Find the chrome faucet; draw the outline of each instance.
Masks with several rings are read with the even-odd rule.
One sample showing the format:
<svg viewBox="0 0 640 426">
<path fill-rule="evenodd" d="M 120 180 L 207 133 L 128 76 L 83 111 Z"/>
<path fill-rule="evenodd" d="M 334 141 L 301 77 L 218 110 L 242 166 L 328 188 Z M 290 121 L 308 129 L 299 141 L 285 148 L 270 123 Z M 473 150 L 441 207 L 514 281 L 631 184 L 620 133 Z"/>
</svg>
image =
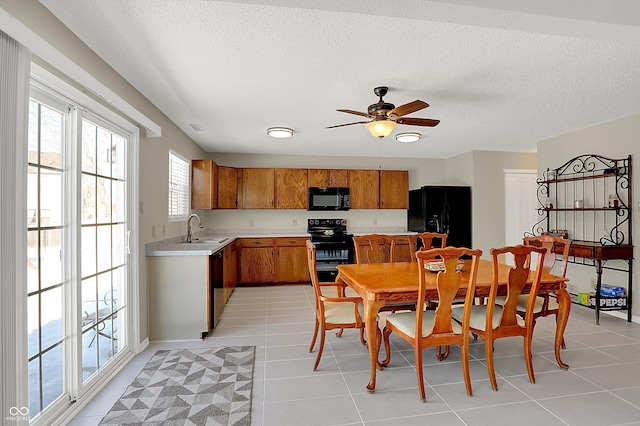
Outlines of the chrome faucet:
<svg viewBox="0 0 640 426">
<path fill-rule="evenodd" d="M 196 213 L 190 215 L 187 221 L 187 233 L 186 240 L 187 244 L 192 242 L 192 238 L 191 219 L 194 218 L 194 217 L 198 219 L 199 227 L 200 228 L 204 228 L 204 226 L 200 218 Z"/>
</svg>

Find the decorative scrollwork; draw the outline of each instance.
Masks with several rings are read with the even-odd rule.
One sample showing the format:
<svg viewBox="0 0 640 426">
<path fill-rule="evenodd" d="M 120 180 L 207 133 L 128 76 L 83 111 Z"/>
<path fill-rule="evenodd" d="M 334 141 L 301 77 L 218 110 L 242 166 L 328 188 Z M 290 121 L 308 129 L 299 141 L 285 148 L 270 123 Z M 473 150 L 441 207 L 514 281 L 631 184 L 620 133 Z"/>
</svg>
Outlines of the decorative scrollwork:
<svg viewBox="0 0 640 426">
<path fill-rule="evenodd" d="M 574 210 L 569 206 L 557 205 L 558 201 L 565 205 L 566 200 L 557 200 L 557 196 L 554 184 L 572 181 L 581 181 L 587 179 L 602 178 L 615 180 L 613 188 L 609 186 L 615 193 L 615 200 L 609 200 L 609 208 L 615 211 L 615 224 L 607 224 L 607 228 L 611 226 L 599 240 L 602 245 L 612 245 L 631 244 L 630 195 L 631 182 L 630 178 L 631 166 L 631 157 L 620 159 L 614 159 L 593 154 L 585 154 L 573 158 L 557 168 L 544 171 L 541 179 L 537 179 L 538 186 L 536 195 L 539 206 L 538 213 L 542 217 L 532 228 L 529 234 L 538 235 L 548 229 L 551 225 L 549 216 L 551 211 L 567 211 Z M 607 210 L 606 201 L 604 208 L 589 209 L 594 211 Z M 598 235 L 592 235 L 593 240 L 598 240 Z M 592 219 L 595 220 L 595 212 Z M 604 183 L 601 187 L 606 188 Z"/>
</svg>

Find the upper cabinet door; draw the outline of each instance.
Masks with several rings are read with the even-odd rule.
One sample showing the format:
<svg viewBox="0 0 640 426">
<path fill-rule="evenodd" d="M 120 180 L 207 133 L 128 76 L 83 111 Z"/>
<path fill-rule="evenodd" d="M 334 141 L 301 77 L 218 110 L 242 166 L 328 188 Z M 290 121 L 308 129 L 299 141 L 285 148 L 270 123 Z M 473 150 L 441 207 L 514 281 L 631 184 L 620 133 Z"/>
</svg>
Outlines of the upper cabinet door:
<svg viewBox="0 0 640 426">
<path fill-rule="evenodd" d="M 348 170 L 344 169 L 308 169 L 308 187 L 348 187 Z"/>
<path fill-rule="evenodd" d="M 192 160 L 191 165 L 191 209 L 213 209 L 217 207 L 217 164 L 211 160 Z"/>
<path fill-rule="evenodd" d="M 274 169 L 268 168 L 244 168 L 242 171 L 242 209 L 269 209 L 274 208 L 275 182 L 275 176 Z"/>
<path fill-rule="evenodd" d="M 348 170 L 350 193 L 350 207 L 353 209 L 377 209 L 379 204 L 379 171 L 375 170 Z"/>
<path fill-rule="evenodd" d="M 349 175 L 348 170 L 342 169 L 330 169 L 329 172 L 329 187 L 349 187 Z"/>
<path fill-rule="evenodd" d="M 307 169 L 308 179 L 308 187 L 328 187 L 330 182 L 329 177 L 329 169 Z"/>
<path fill-rule="evenodd" d="M 219 209 L 235 209 L 239 206 L 237 204 L 238 182 L 238 168 L 223 166 L 218 166 L 218 201 L 217 205 Z"/>
<path fill-rule="evenodd" d="M 275 169 L 276 183 L 276 208 L 285 209 L 306 209 L 307 205 L 307 169 L 287 169 Z"/>
<path fill-rule="evenodd" d="M 385 170 L 380 172 L 380 209 L 408 209 L 408 171 L 389 171 Z"/>
</svg>

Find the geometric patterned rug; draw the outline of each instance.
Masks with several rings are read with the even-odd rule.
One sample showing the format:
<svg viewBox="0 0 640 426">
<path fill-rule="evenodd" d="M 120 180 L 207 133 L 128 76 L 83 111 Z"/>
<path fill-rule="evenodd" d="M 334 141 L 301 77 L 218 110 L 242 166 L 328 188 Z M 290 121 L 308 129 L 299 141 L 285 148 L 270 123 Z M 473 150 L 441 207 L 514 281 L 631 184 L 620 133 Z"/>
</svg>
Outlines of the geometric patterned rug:
<svg viewBox="0 0 640 426">
<path fill-rule="evenodd" d="M 249 426 L 251 417 L 251 397 L 255 355 L 255 346 L 236 346 L 238 347 L 200 348 L 157 351 L 139 374 L 103 419 L 99 425 L 186 425 L 197 426 L 210 425 L 214 426 L 225 425 Z"/>
</svg>

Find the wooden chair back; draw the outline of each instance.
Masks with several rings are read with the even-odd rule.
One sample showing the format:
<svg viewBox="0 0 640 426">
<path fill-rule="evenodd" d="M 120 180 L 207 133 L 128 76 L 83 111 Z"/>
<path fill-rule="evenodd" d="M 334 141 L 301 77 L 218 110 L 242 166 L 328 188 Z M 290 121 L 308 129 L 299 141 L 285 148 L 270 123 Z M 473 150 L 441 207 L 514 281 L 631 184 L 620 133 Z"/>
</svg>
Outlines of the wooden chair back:
<svg viewBox="0 0 640 426">
<path fill-rule="evenodd" d="M 565 278 L 568 262 L 569 252 L 571 244 L 571 240 L 565 239 L 561 237 L 555 237 L 548 235 L 543 235 L 539 236 L 523 237 L 523 242 L 525 246 L 533 246 L 545 248 L 547 252 L 544 257 L 543 271 L 550 274 L 558 259 L 556 252 L 554 250 L 556 246 L 562 247 L 562 251 L 560 255 L 561 268 L 559 273 L 554 275 L 559 275 Z"/>
<path fill-rule="evenodd" d="M 533 328 L 533 308 L 542 276 L 546 249 L 539 247 L 519 245 L 491 249 L 493 279 L 487 303 L 486 320 L 486 330 L 491 340 L 500 337 L 524 335 L 527 327 Z M 513 257 L 512 266 L 507 277 L 507 294 L 502 307 L 502 313 L 497 324 L 493 323 L 493 315 L 496 304 L 496 300 L 499 284 L 499 266 L 501 256 Z M 524 327 L 520 325 L 517 317 L 518 309 L 518 299 L 525 289 L 530 276 L 532 275 L 532 283 L 528 291 L 527 302 L 527 307 L 524 318 Z M 531 269 L 532 253 L 537 253 L 537 261 L 534 265 L 535 273 Z"/>
<path fill-rule="evenodd" d="M 371 234 L 367 235 L 353 237 L 355 252 L 355 259 L 357 264 L 382 263 L 387 263 L 391 262 L 391 249 L 393 242 L 393 237 L 388 235 L 376 234 Z"/>
<path fill-rule="evenodd" d="M 479 260 L 483 252 L 478 249 L 474 250 L 465 248 L 447 247 L 424 250 L 419 250 L 415 254 L 420 270 L 418 300 L 416 307 L 416 335 L 418 347 L 424 347 L 424 340 L 430 340 L 435 341 L 429 346 L 446 346 L 452 344 L 461 344 L 460 340 L 453 335 L 452 322 L 452 303 L 462 285 L 467 287 L 462 325 L 463 327 L 462 335 L 465 340 L 468 333 L 470 311 L 473 304 Z M 445 270 L 436 274 L 436 282 L 439 303 L 435 311 L 435 317 L 432 330 L 428 333 L 427 337 L 423 337 L 424 333 L 422 327 L 424 311 L 423 306 L 426 301 L 426 289 L 432 279 L 434 273 L 425 268 L 425 263 L 434 260 L 443 260 Z M 465 275 L 456 269 L 462 256 L 471 256 L 469 275 Z M 462 280 L 467 276 L 467 282 Z"/>
<path fill-rule="evenodd" d="M 416 235 L 421 240 L 422 244 L 422 249 L 427 250 L 433 248 L 443 248 L 447 246 L 446 241 L 448 235 L 443 233 L 426 232 Z M 436 240 L 434 244 L 434 239 Z"/>
</svg>

